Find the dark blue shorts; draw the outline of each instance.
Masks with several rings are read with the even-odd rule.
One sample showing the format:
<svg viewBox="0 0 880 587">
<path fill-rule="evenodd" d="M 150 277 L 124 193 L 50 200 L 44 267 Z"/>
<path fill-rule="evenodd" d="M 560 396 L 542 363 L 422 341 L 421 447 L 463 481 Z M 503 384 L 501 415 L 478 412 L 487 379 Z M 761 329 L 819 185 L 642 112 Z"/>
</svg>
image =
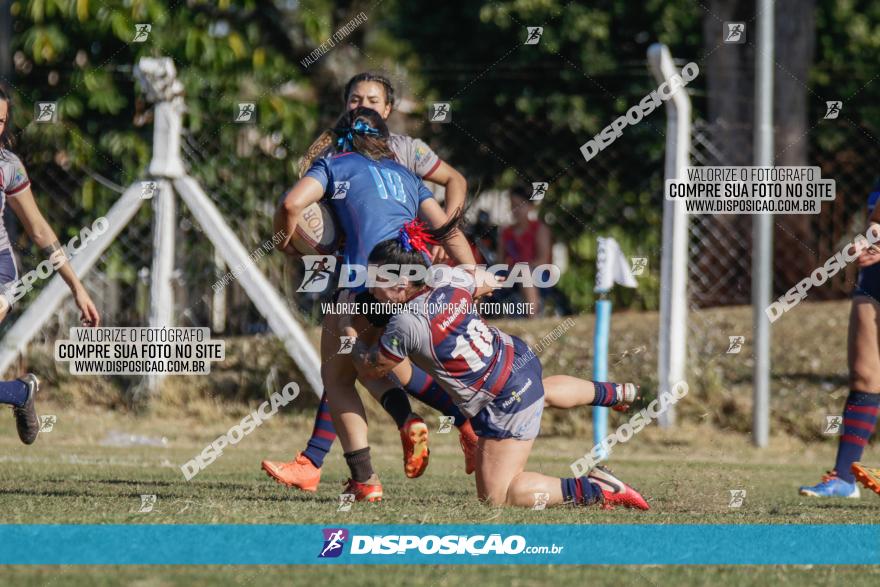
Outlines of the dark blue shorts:
<svg viewBox="0 0 880 587">
<path fill-rule="evenodd" d="M 880 302 L 880 263 L 860 269 L 859 273 L 857 283 L 852 293 L 853 296 L 861 295 L 871 297 L 876 301 Z"/>
<path fill-rule="evenodd" d="M 13 254 L 10 248 L 7 247 L 0 250 L 0 295 L 6 298 L 7 303 L 11 306 L 14 291 L 14 287 L 18 279 L 18 274 Z"/>
<path fill-rule="evenodd" d="M 544 404 L 544 390 L 542 382 L 542 368 L 539 360 L 523 341 L 516 337 L 512 337 L 514 344 L 514 359 L 511 374 L 498 396 L 470 420 L 475 433 L 480 437 L 500 439 L 513 438 L 520 440 L 532 440 L 538 436 Z"/>
</svg>

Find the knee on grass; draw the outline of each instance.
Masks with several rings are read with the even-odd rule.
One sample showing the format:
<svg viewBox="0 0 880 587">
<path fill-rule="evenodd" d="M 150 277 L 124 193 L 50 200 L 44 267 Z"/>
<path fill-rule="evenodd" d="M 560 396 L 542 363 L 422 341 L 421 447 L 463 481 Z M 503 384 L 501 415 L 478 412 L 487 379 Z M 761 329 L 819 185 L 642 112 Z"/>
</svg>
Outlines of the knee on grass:
<svg viewBox="0 0 880 587">
<path fill-rule="evenodd" d="M 503 488 L 493 488 L 492 490 L 482 489 L 478 488 L 478 499 L 486 505 L 495 506 L 507 505 L 507 491 Z"/>
<path fill-rule="evenodd" d="M 526 507 L 533 507 L 535 496 L 535 489 L 532 484 L 524 479 L 518 474 L 512 478 L 506 488 L 500 487 L 485 491 L 480 492 L 479 498 L 488 505 L 497 506 L 505 505 L 509 506 Z"/>
</svg>

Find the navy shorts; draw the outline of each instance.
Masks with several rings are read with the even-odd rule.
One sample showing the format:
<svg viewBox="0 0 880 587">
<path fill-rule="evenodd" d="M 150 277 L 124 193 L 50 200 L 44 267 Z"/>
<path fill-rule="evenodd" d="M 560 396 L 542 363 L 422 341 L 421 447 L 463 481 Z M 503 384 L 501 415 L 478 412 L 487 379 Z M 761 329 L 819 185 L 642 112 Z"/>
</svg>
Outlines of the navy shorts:
<svg viewBox="0 0 880 587">
<path fill-rule="evenodd" d="M 873 298 L 875 301 L 880 302 L 880 263 L 860 269 L 857 283 L 852 293 L 853 296 L 867 296 Z"/>
<path fill-rule="evenodd" d="M 539 360 L 523 341 L 516 337 L 511 337 L 514 342 L 514 358 L 512 372 L 508 380 L 497 397 L 470 420 L 474 432 L 480 437 L 499 439 L 514 438 L 520 440 L 532 440 L 538 436 L 544 404 L 544 390 L 542 382 L 542 368 Z"/>
<path fill-rule="evenodd" d="M 18 279 L 18 274 L 13 254 L 9 247 L 0 249 L 0 293 L 6 300 L 11 308 L 14 291 L 14 287 Z"/>
</svg>

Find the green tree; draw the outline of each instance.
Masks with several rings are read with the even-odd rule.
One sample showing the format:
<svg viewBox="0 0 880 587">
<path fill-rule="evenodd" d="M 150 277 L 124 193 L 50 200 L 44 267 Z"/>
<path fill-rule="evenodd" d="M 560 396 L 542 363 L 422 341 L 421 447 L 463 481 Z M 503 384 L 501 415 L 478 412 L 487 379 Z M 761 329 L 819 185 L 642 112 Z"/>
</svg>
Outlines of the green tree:
<svg viewBox="0 0 880 587">
<path fill-rule="evenodd" d="M 435 4 L 397 1 L 390 26 L 394 35 L 410 43 L 402 59 L 409 68 L 421 71 L 426 91 L 419 97 L 424 105 L 431 100 L 452 101 L 452 123 L 427 125 L 423 130 L 455 166 L 462 167 L 473 186 L 504 188 L 515 182 L 550 181 L 542 212 L 557 239 L 567 244 L 571 262 L 562 284 L 578 310 L 588 308 L 594 299 L 592 291 L 597 235 L 616 236 L 627 252 L 651 258 L 652 277 L 641 280 L 638 301 L 628 292 L 617 292 L 624 302 L 656 308 L 662 185 L 657 181 L 662 175 L 665 117 L 661 108 L 639 125 L 629 128 L 617 142 L 587 163 L 578 148 L 656 86 L 646 67 L 646 49 L 657 40 L 669 44 L 675 56 L 692 59 L 699 57 L 701 9 L 692 2 L 652 0 L 635 7 L 633 2 L 613 1 L 581 3 L 558 0 L 517 0 L 482 2 L 460 0 Z M 543 26 L 539 43 L 525 46 L 527 27 Z"/>
</svg>

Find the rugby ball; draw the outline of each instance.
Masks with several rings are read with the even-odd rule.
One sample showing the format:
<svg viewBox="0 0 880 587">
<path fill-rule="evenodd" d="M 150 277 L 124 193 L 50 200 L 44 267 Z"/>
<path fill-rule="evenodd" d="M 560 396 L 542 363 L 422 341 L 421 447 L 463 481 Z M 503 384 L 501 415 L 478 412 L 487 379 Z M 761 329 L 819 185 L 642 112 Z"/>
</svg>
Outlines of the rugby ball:
<svg viewBox="0 0 880 587">
<path fill-rule="evenodd" d="M 292 246 L 300 253 L 306 255 L 327 255 L 335 253 L 338 249 L 341 233 L 338 228 L 332 208 L 326 202 L 321 201 L 312 204 L 305 208 L 301 215 L 294 234 L 290 241 Z"/>
</svg>

